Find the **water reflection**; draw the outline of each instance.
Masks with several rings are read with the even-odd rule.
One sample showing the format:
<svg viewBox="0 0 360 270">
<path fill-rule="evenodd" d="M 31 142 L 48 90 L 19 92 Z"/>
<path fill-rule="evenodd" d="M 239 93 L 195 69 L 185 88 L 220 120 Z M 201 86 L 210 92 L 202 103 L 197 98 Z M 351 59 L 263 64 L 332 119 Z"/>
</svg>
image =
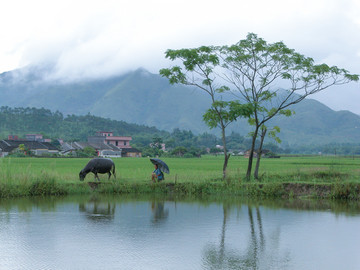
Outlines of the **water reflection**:
<svg viewBox="0 0 360 270">
<path fill-rule="evenodd" d="M 89 198 L 91 199 L 87 202 L 80 202 L 79 205 L 79 211 L 86 214 L 84 215 L 90 220 L 96 222 L 102 221 L 103 222 L 112 221 L 114 218 L 116 205 L 115 202 L 111 203 L 108 201 L 104 201 L 99 198 L 94 196 L 94 197 Z"/>
<path fill-rule="evenodd" d="M 358 259 L 360 235 L 355 233 L 360 226 L 360 210 L 359 203 L 324 201 L 283 201 L 254 201 L 238 198 L 204 198 L 200 199 L 186 198 L 177 199 L 173 197 L 103 196 L 91 196 L 52 198 L 26 198 L 14 200 L 0 200 L 0 250 L 7 250 L 0 258 L 0 269 L 196 269 L 341 269 L 341 262 L 346 262 L 347 269 L 360 269 L 360 258 Z M 81 256 L 73 256 L 78 250 L 78 243 L 81 243 Z"/>
<path fill-rule="evenodd" d="M 164 208 L 164 201 L 157 201 L 153 200 L 151 203 L 151 207 L 152 215 L 151 222 L 154 224 L 159 224 L 165 222 L 165 221 L 168 217 L 169 213 L 169 210 Z"/>
<path fill-rule="evenodd" d="M 266 237 L 264 233 L 260 207 L 258 206 L 247 206 L 247 222 L 249 226 L 248 231 L 244 230 L 244 227 L 238 228 L 240 233 L 248 235 L 247 242 L 243 241 L 238 249 L 231 248 L 226 245 L 226 239 L 225 235 L 227 230 L 226 226 L 229 218 L 230 205 L 224 203 L 223 208 L 223 219 L 220 236 L 220 241 L 217 247 L 215 244 L 206 246 L 203 253 L 203 268 L 208 269 L 269 269 L 269 266 L 275 267 L 275 269 L 286 269 L 290 266 L 288 264 L 291 260 L 288 253 L 284 255 L 278 254 L 277 251 L 279 244 L 279 236 L 281 233 L 279 226 L 271 236 L 271 241 L 266 241 Z M 267 242 L 269 246 L 265 246 Z M 254 211 L 256 216 L 254 218 Z"/>
</svg>

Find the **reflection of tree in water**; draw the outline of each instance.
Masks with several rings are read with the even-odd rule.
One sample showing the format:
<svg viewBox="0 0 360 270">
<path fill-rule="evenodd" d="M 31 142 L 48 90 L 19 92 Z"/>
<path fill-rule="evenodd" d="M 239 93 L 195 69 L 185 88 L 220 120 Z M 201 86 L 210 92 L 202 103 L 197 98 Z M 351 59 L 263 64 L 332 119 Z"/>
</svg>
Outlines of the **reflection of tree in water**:
<svg viewBox="0 0 360 270">
<path fill-rule="evenodd" d="M 161 223 L 161 222 L 165 221 L 168 216 L 169 212 L 169 210 L 164 208 L 164 202 L 160 202 L 152 201 L 151 207 L 152 213 L 152 218 L 151 220 L 153 224 Z"/>
<path fill-rule="evenodd" d="M 95 198 L 88 201 L 89 202 L 83 203 L 83 202 L 79 204 L 79 211 L 85 213 L 86 217 L 90 220 L 96 222 L 105 221 L 103 222 L 111 221 L 114 219 L 115 209 L 115 203 L 111 204 L 110 202 L 104 202 L 99 200 Z"/>
<path fill-rule="evenodd" d="M 290 260 L 289 256 L 281 256 L 278 251 L 280 236 L 280 231 L 278 230 L 275 234 L 271 235 L 271 239 L 265 240 L 265 236 L 263 230 L 263 226 L 259 207 L 255 207 L 256 215 L 256 223 L 253 213 L 253 207 L 248 206 L 248 213 L 250 229 L 250 234 L 249 241 L 246 245 L 245 251 L 237 250 L 233 248 L 226 248 L 225 238 L 226 228 L 230 206 L 223 204 L 223 222 L 222 226 L 219 246 L 213 244 L 206 247 L 203 256 L 203 265 L 205 269 L 267 269 L 288 268 Z M 246 243 L 241 243 L 242 247 Z M 266 246 L 267 243 L 272 246 Z"/>
</svg>

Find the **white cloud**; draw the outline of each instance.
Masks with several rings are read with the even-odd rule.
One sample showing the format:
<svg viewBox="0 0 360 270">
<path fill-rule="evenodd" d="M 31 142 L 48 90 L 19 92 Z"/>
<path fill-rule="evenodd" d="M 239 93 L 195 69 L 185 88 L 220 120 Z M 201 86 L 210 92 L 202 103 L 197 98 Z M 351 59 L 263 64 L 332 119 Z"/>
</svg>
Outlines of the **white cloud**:
<svg viewBox="0 0 360 270">
<path fill-rule="evenodd" d="M 0 46 L 0 72 L 31 64 L 50 62 L 54 63 L 56 67 L 55 77 L 74 78 L 101 76 L 118 73 L 142 66 L 156 73 L 160 68 L 169 64 L 164 57 L 165 50 L 169 48 L 197 47 L 203 45 L 218 45 L 234 43 L 245 37 L 248 32 L 254 32 L 270 42 L 282 40 L 291 48 L 313 58 L 318 62 L 324 62 L 346 68 L 354 73 L 360 73 L 359 61 L 360 45 L 360 3 L 356 0 L 306 0 L 302 1 L 280 0 L 267 1 L 263 0 L 246 1 L 232 0 L 215 1 L 211 0 L 108 0 L 104 1 L 94 0 L 67 0 L 57 1 L 35 0 L 31 1 L 19 0 L 5 1 L 0 11 L 0 28 L 2 35 Z M 351 88 L 359 88 L 356 83 Z M 360 101 L 360 95 L 354 92 Z M 345 103 L 342 108 L 349 106 Z"/>
</svg>

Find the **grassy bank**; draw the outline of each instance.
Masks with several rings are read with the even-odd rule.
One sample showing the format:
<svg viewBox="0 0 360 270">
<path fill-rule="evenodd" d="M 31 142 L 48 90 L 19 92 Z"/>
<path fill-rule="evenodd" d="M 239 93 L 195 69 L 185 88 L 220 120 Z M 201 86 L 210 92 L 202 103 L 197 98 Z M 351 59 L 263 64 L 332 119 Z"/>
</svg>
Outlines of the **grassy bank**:
<svg viewBox="0 0 360 270">
<path fill-rule="evenodd" d="M 108 181 L 106 175 L 101 176 L 101 184 L 93 184 L 94 180 L 93 175 L 89 173 L 84 182 L 80 182 L 78 178 L 79 171 L 85 166 L 89 159 L 6 158 L 0 159 L 0 197 L 10 197 L 46 195 L 88 194 L 95 192 L 108 194 L 151 193 L 172 193 L 196 195 L 201 194 L 211 194 L 236 195 L 258 197 L 297 197 L 301 196 L 325 198 L 359 199 L 360 189 L 360 158 L 310 157 L 289 157 L 277 159 L 263 159 L 260 174 L 262 178 L 258 181 L 245 181 L 244 177 L 248 159 L 241 157 L 234 157 L 230 158 L 228 173 L 229 177 L 226 182 L 221 181 L 222 156 L 201 158 L 184 159 L 172 158 L 164 159 L 170 167 L 171 172 L 163 183 L 153 184 L 149 180 L 153 166 L 147 158 L 127 158 L 115 159 L 117 179 Z"/>
</svg>

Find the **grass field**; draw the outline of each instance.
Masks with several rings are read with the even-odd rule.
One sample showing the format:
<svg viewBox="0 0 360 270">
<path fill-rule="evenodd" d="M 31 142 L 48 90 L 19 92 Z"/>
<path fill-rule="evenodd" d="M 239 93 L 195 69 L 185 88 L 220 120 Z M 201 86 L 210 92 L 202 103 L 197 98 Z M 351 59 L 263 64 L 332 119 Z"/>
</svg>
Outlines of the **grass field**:
<svg viewBox="0 0 360 270">
<path fill-rule="evenodd" d="M 340 177 L 344 180 L 355 181 L 360 181 L 360 158 L 328 157 L 283 157 L 279 159 L 262 159 L 259 176 L 262 176 L 262 181 L 271 181 L 275 180 L 292 181 L 305 181 L 309 180 L 322 181 L 330 181 L 335 177 Z M 61 158 L 2 158 L 0 161 L 0 175 L 1 181 L 8 179 L 14 181 L 38 178 L 50 176 L 62 181 L 71 182 L 75 182 L 79 181 L 78 175 L 80 171 L 87 163 L 91 159 Z M 221 180 L 223 159 L 222 156 L 205 156 L 201 158 L 166 158 L 162 159 L 170 166 L 170 175 L 165 175 L 167 181 L 190 182 L 212 181 Z M 148 158 L 118 158 L 113 159 L 116 165 L 116 173 L 119 181 L 132 182 L 145 182 L 149 181 L 153 166 Z M 248 160 L 242 157 L 231 157 L 228 166 L 228 175 L 233 180 L 244 180 Z M 89 173 L 84 181 L 94 181 L 93 174 Z M 100 175 L 101 179 L 106 180 L 108 175 Z"/>
<path fill-rule="evenodd" d="M 272 183 L 293 183 L 326 184 L 352 183 L 360 184 L 360 157 L 326 157 L 318 156 L 316 157 L 282 157 L 278 159 L 262 159 L 261 168 L 259 174 L 262 178 L 258 181 L 263 184 Z M 11 191 L 11 188 L 5 189 L 9 186 L 23 187 L 27 189 L 33 188 L 35 182 L 39 187 L 39 181 L 49 181 L 58 188 L 63 184 L 69 184 L 85 190 L 87 186 L 80 182 L 78 176 L 79 172 L 87 163 L 91 159 L 59 158 L 1 158 L 0 163 L 0 187 L 2 191 L 2 196 Z M 212 183 L 221 183 L 223 156 L 205 156 L 201 158 L 164 158 L 170 169 L 170 175 L 166 174 L 164 183 L 191 184 L 202 185 Z M 116 165 L 117 183 L 122 184 L 147 184 L 151 182 L 150 177 L 153 167 L 148 158 L 119 158 L 113 159 Z M 231 157 L 228 166 L 228 173 L 229 179 L 226 183 L 246 184 L 245 177 L 248 160 L 242 157 Z M 91 173 L 86 176 L 85 182 L 93 182 L 95 176 Z M 99 175 L 103 182 L 107 182 L 107 175 Z M 15 196 L 22 191 L 12 191 Z M 254 179 L 249 182 L 254 184 Z"/>
</svg>

